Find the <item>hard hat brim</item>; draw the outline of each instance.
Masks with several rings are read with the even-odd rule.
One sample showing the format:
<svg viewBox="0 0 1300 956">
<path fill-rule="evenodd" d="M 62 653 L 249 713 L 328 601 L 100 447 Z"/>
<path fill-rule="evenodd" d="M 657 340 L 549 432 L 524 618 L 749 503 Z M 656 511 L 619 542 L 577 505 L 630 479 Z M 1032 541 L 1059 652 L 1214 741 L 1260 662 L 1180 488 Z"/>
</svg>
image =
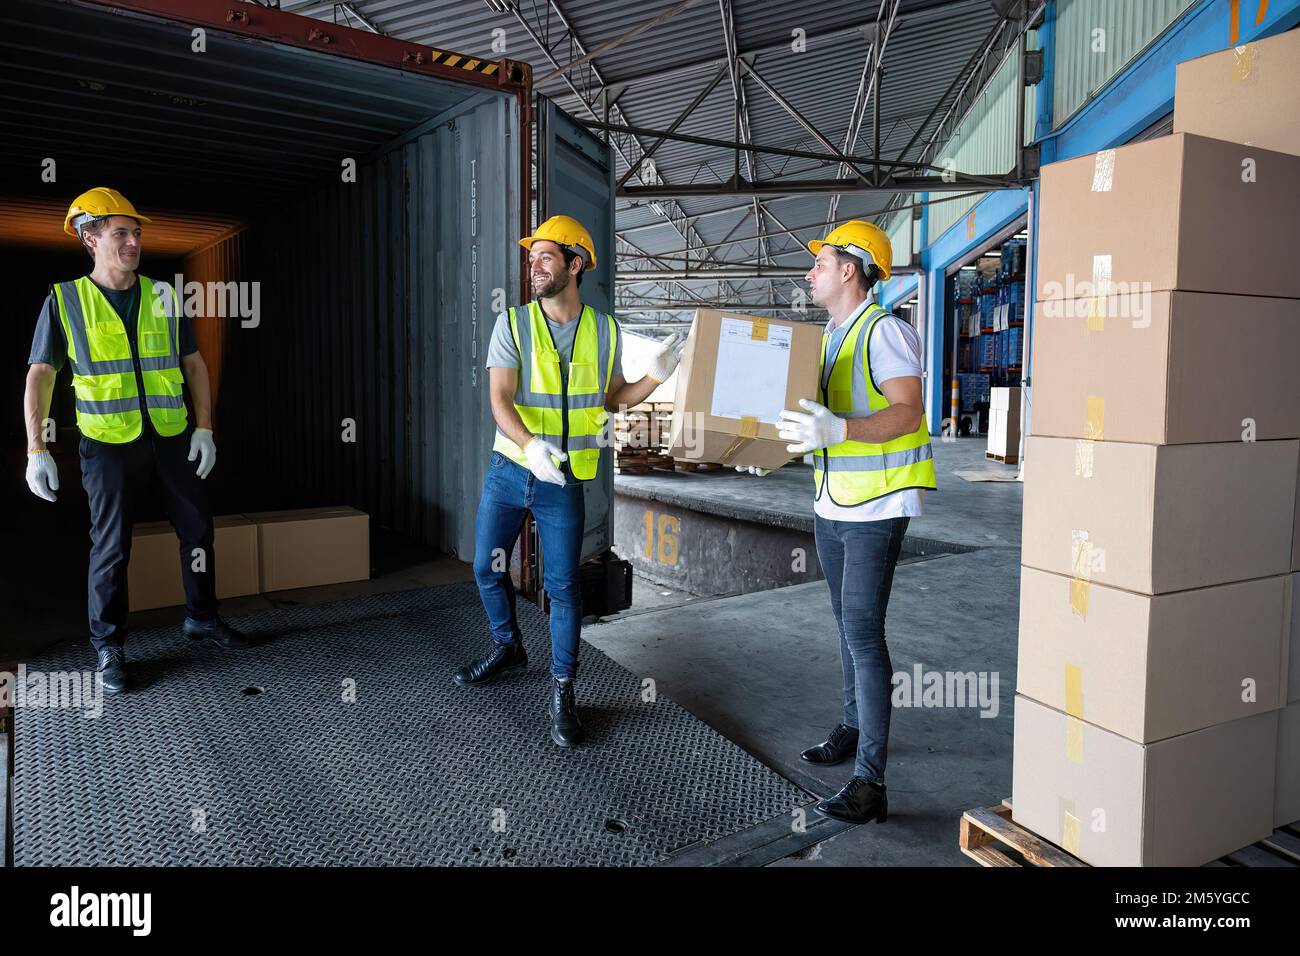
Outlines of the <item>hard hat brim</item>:
<svg viewBox="0 0 1300 956">
<path fill-rule="evenodd" d="M 134 219 L 142 223 L 151 223 L 154 221 L 148 217 L 138 214 L 133 215 L 122 213 L 110 213 L 95 218 L 107 218 L 114 215 L 118 215 Z M 77 230 L 73 228 L 72 223 L 77 214 L 71 214 L 65 219 L 64 232 L 74 238 L 80 238 Z"/>
</svg>

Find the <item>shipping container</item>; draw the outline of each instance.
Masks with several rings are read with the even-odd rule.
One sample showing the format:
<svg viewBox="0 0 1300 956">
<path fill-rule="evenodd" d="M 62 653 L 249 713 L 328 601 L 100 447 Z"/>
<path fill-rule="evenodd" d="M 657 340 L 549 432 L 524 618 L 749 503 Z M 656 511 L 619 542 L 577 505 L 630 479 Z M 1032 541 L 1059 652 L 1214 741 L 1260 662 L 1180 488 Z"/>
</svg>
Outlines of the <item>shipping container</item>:
<svg viewBox="0 0 1300 956">
<path fill-rule="evenodd" d="M 94 185 L 113 185 L 155 222 L 144 228 L 141 274 L 169 282 L 234 283 L 221 318 L 205 285 L 204 312 L 193 321 L 213 383 L 219 463 L 212 476 L 213 509 L 217 514 L 346 504 L 370 513 L 372 525 L 467 561 L 473 560 L 474 517 L 494 432 L 483 361 L 496 314 L 528 298 L 521 237 L 544 217 L 562 211 L 583 220 L 596 239 L 599 266 L 583 278 L 582 301 L 605 312 L 613 306 L 614 208 L 610 147 L 548 102 L 534 98 L 528 64 L 507 59 L 486 61 L 234 0 L 8 0 L 0 11 L 0 45 L 3 49 L 3 241 L 20 302 L 7 324 L 6 470 L 22 469 L 21 383 L 37 312 L 50 284 L 86 274 L 89 260 L 60 229 L 70 199 Z M 11 542 L 38 532 L 45 561 L 85 555 L 85 502 L 65 493 L 49 507 L 9 480 L 4 522 Z M 599 479 L 587 484 L 584 558 L 603 554 L 611 542 L 612 462 L 607 448 Z M 14 585 L 13 603 L 34 613 L 63 592 L 41 587 L 49 568 L 9 550 L 4 578 Z M 58 459 L 64 489 L 79 483 L 68 369 L 59 378 L 52 415 L 61 427 Z M 537 570 L 526 546 L 525 575 Z"/>
</svg>

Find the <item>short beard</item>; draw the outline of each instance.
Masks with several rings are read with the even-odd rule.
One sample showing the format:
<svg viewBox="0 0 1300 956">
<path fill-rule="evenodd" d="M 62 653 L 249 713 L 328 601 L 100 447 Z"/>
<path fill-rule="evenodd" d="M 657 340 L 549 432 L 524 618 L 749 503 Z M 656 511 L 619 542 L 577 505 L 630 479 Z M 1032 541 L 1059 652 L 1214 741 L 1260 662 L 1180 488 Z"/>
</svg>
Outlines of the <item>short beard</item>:
<svg viewBox="0 0 1300 956">
<path fill-rule="evenodd" d="M 550 281 L 540 290 L 536 293 L 539 299 L 554 297 L 566 289 L 570 283 L 571 279 L 571 275 L 567 271 L 561 272 L 559 276 L 551 277 Z"/>
</svg>

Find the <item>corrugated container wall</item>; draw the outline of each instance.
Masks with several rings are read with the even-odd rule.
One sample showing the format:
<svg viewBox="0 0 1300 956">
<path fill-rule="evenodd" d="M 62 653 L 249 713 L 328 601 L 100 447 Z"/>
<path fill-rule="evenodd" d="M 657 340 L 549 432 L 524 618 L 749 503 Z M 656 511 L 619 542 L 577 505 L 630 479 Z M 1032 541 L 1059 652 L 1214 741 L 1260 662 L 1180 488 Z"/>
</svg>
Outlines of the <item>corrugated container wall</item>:
<svg viewBox="0 0 1300 956">
<path fill-rule="evenodd" d="M 1053 126 L 1059 128 L 1135 56 L 1194 4 L 1198 0 L 1059 0 L 1056 8 L 1053 86 Z"/>
<path fill-rule="evenodd" d="M 493 433 L 483 364 L 495 314 L 512 303 L 519 290 L 517 110 L 513 98 L 492 95 L 450 121 L 359 165 L 356 182 L 329 186 L 186 261 L 195 278 L 234 274 L 261 285 L 261 317 L 256 328 L 227 322 L 225 333 L 205 333 L 203 349 L 219 348 L 218 428 L 238 434 L 242 466 L 270 485 L 280 483 L 321 503 L 348 504 L 371 513 L 373 521 L 472 561 L 474 513 Z"/>
</svg>

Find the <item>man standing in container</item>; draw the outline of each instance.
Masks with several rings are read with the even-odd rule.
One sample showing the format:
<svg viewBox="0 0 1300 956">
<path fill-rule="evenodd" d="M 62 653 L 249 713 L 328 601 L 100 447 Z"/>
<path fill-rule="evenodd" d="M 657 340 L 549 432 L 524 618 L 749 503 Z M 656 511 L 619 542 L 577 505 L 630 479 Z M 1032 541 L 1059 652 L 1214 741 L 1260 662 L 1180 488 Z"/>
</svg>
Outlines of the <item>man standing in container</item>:
<svg viewBox="0 0 1300 956">
<path fill-rule="evenodd" d="M 187 318 L 180 311 L 174 290 L 136 274 L 141 253 L 141 223 L 150 223 L 118 191 L 101 186 L 80 194 L 67 211 L 63 230 L 81 243 L 95 263 L 90 275 L 52 286 L 35 329 L 23 405 L 29 446 L 27 480 L 33 494 L 53 502 L 59 487 L 57 468 L 47 446 L 46 424 L 56 375 L 66 362 L 71 362 L 83 486 L 89 498 L 91 548 L 88 579 L 89 628 L 105 692 L 120 692 L 128 686 L 124 645 L 128 610 L 127 573 L 136 514 L 151 495 L 161 502 L 178 535 L 187 611 L 182 631 L 192 639 L 208 639 L 227 649 L 248 647 L 249 641 L 218 618 L 215 591 L 214 530 L 204 482 L 215 463 L 208 373 Z M 182 389 L 188 383 L 194 407 L 195 427 L 190 429 Z"/>
<path fill-rule="evenodd" d="M 800 401 L 805 412 L 783 411 L 779 433 L 792 454 L 814 453 L 816 545 L 838 627 L 843 677 L 843 718 L 826 741 L 801 753 L 803 760 L 827 766 L 855 757 L 853 777 L 835 796 L 816 804 L 821 814 L 856 823 L 887 819 L 885 768 L 891 709 L 892 669 L 883 627 L 895 568 L 910 517 L 921 515 L 925 490 L 937 488 L 923 399 L 920 342 L 914 328 L 869 300 L 870 289 L 878 279 L 889 279 L 893 250 L 886 234 L 872 223 L 856 220 L 837 227 L 823 240 L 808 243 L 816 261 L 806 277 L 813 303 L 830 313 L 823 340 L 818 402 Z"/>
<path fill-rule="evenodd" d="M 519 243 L 527 249 L 533 300 L 499 315 L 488 352 L 490 400 L 497 432 L 477 514 L 474 571 L 490 626 L 492 645 L 488 654 L 455 672 L 456 683 L 476 687 L 528 663 L 515 613 L 515 595 L 507 561 L 528 510 L 537 525 L 544 561 L 544 585 L 549 596 L 553 678 L 549 706 L 551 738 L 558 746 L 568 748 L 582 741 L 582 728 L 576 712 L 574 681 L 577 673 L 581 604 L 579 566 L 585 524 L 583 483 L 597 478 L 609 410 L 639 404 L 677 368 L 684 343 L 677 334 L 665 341 L 653 358 L 648 375 L 628 384 L 621 373 L 621 334 L 615 319 L 582 304 L 578 288 L 586 271 L 596 265 L 595 245 L 586 229 L 570 216 L 556 215 Z"/>
</svg>

